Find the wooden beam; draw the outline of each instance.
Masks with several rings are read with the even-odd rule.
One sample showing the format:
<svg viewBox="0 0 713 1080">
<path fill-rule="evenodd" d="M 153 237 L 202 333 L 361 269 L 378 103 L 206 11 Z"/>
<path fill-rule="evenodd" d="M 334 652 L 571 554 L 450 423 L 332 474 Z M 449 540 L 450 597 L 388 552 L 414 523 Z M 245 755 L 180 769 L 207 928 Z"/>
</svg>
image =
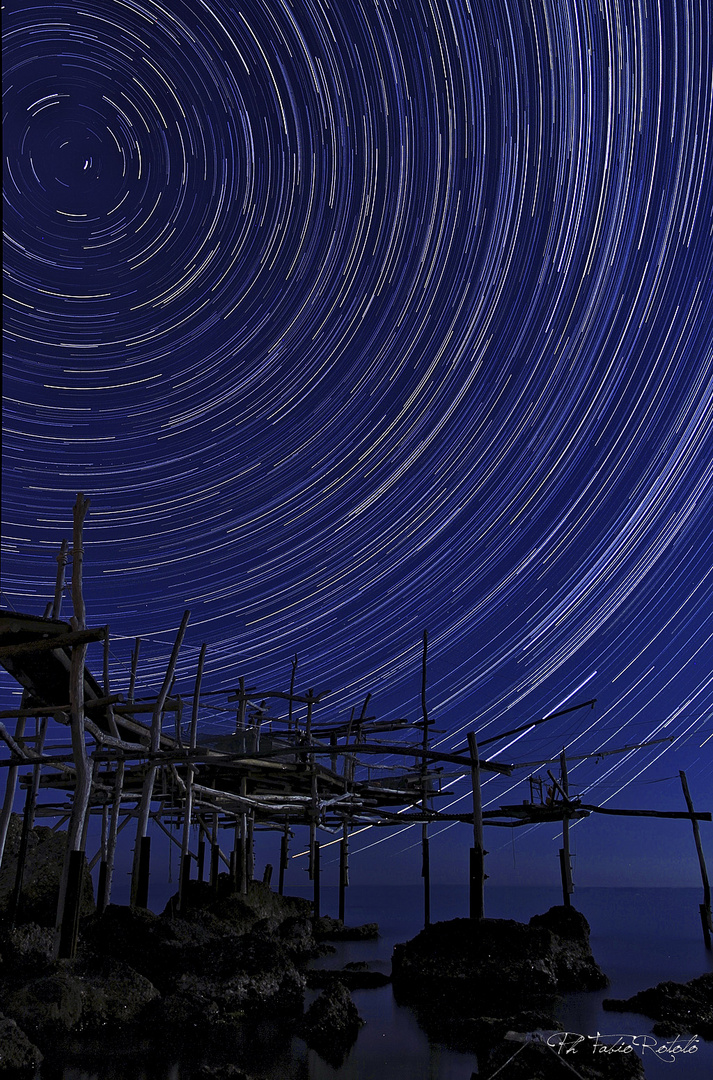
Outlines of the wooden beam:
<svg viewBox="0 0 713 1080">
<path fill-rule="evenodd" d="M 92 642 L 104 640 L 107 632 L 107 626 L 91 630 L 85 629 L 74 630 L 68 633 L 38 639 L 33 641 L 0 646 L 0 658 L 13 657 L 20 655 L 54 650 L 60 648 L 78 645 L 85 645 Z"/>
</svg>

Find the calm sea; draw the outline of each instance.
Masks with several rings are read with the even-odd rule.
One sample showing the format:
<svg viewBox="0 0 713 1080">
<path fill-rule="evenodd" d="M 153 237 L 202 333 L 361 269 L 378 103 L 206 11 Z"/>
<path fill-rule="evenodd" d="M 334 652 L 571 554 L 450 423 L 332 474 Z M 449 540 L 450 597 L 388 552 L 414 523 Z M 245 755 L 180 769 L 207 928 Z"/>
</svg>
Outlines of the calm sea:
<svg viewBox="0 0 713 1080">
<path fill-rule="evenodd" d="M 593 955 L 612 982 L 608 990 L 570 996 L 559 1014 L 564 1030 L 588 1036 L 622 1034 L 649 1035 L 652 1022 L 643 1016 L 604 1012 L 600 1006 L 604 997 L 625 997 L 663 980 L 686 981 L 713 968 L 713 955 L 704 949 L 699 918 L 700 889 L 594 889 L 580 888 L 573 901 L 590 922 Z M 427 1040 L 409 1009 L 395 1005 L 390 986 L 374 990 L 354 991 L 353 998 L 366 1023 L 344 1064 L 335 1070 L 297 1039 L 277 1045 L 268 1031 L 251 1030 L 246 1037 L 244 1067 L 267 1080 L 469 1080 L 478 1063 L 473 1055 L 457 1053 Z M 393 944 L 410 938 L 422 928 L 422 895 L 418 886 L 361 886 L 354 884 L 347 890 L 347 923 L 379 922 L 381 935 L 377 941 L 339 944 L 337 954 L 321 962 L 326 966 L 340 966 L 351 961 L 368 960 L 373 967 L 388 972 Z M 486 893 L 486 915 L 524 921 L 561 901 L 559 890 L 491 886 Z M 644 1059 L 647 1080 L 709 1080 L 713 1075 L 713 1044 L 700 1041 L 698 1050 L 670 1063 L 656 1059 L 649 1050 Z M 65 1069 L 64 1080 L 181 1080 L 181 1065 L 167 1060 L 163 1069 L 143 1070 L 138 1063 L 128 1071 L 116 1061 L 104 1072 Z M 431 921 L 465 916 L 468 909 L 467 890 L 460 886 L 433 886 Z M 325 887 L 322 892 L 322 913 L 337 915 L 337 887 Z M 288 890 L 294 895 L 311 896 L 309 888 Z"/>
</svg>

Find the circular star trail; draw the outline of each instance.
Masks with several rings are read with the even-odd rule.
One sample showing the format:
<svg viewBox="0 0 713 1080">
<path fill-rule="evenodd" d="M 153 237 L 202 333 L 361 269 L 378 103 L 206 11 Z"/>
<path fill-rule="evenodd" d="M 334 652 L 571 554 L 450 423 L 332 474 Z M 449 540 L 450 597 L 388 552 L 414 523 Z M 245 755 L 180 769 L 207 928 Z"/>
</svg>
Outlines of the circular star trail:
<svg viewBox="0 0 713 1080">
<path fill-rule="evenodd" d="M 713 458 L 713 208 L 711 11 L 702 3 L 460 0 L 248 0 L 244 3 L 116 0 L 46 5 L 15 1 L 7 9 L 4 40 L 5 318 L 4 604 L 38 612 L 52 593 L 55 555 L 78 490 L 90 495 L 85 588 L 90 622 L 112 624 L 116 681 L 127 680 L 128 638 L 143 636 L 143 685 L 159 680 L 183 607 L 193 611 L 181 675 L 190 684 L 199 642 L 208 641 L 207 685 L 288 684 L 292 655 L 299 654 L 298 682 L 331 691 L 335 717 L 373 691 L 378 714 L 419 716 L 421 634 L 429 628 L 429 705 L 442 745 L 459 745 L 473 727 L 489 737 L 582 696 L 600 699 L 591 721 L 577 712 L 520 740 L 510 752 L 527 761 L 563 743 L 582 752 L 671 735 L 676 739 L 580 775 L 611 790 L 687 766 L 703 778 L 711 759 L 711 473 Z"/>
</svg>

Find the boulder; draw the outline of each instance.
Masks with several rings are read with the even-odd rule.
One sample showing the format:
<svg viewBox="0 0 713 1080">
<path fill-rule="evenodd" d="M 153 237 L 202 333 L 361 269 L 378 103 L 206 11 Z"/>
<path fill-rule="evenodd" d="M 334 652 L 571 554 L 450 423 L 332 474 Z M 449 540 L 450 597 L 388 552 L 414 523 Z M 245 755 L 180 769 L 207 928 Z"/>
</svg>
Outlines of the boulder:
<svg viewBox="0 0 713 1080">
<path fill-rule="evenodd" d="M 527 1008 L 551 1011 L 557 995 L 564 991 L 588 990 L 607 985 L 607 980 L 594 961 L 589 945 L 589 927 L 580 913 L 555 908 L 525 924 L 510 920 L 488 919 L 480 920 L 458 919 L 431 925 L 410 941 L 395 947 L 392 960 L 392 975 L 396 999 L 414 1006 L 424 1027 L 436 1038 L 443 1031 L 451 1031 L 457 1018 L 506 1017 Z"/>
<path fill-rule="evenodd" d="M 159 997 L 157 989 L 146 979 L 121 961 L 107 958 L 83 958 L 75 961 L 58 961 L 49 973 L 13 988 L 7 994 L 4 1004 L 5 1011 L 27 1032 L 41 1043 L 73 1031 L 91 1031 L 107 1025 L 131 1023 L 143 1017 L 147 1007 Z"/>
<path fill-rule="evenodd" d="M 378 971 L 366 969 L 355 969 L 348 965 L 340 969 L 316 968 L 310 969 L 305 973 L 307 984 L 310 988 L 321 988 L 329 986 L 335 982 L 339 982 L 350 990 L 376 988 L 389 984 L 391 980 L 390 976 Z"/>
<path fill-rule="evenodd" d="M 602 1004 L 605 1010 L 639 1013 L 657 1021 L 653 1028 L 654 1033 L 667 1038 L 677 1036 L 684 1031 L 713 1042 L 713 972 L 709 972 L 684 984 L 667 981 L 640 992 L 628 999 L 605 999 Z"/>
<path fill-rule="evenodd" d="M 40 1050 L 33 1044 L 13 1019 L 0 1012 L 0 1077 L 11 1077 L 32 1076 L 43 1060 L 43 1056 Z"/>
<path fill-rule="evenodd" d="M 342 983 L 336 982 L 325 989 L 313 1002 L 304 1016 L 299 1032 L 309 1046 L 316 1050 L 324 1059 L 335 1068 L 340 1067 L 364 1022 L 360 1016 L 348 990 Z"/>
<path fill-rule="evenodd" d="M 368 923 L 357 926 L 346 926 L 341 920 L 332 918 L 328 916 L 323 916 L 313 920 L 313 932 L 317 941 L 349 941 L 372 940 L 379 937 L 379 928 L 377 923 Z"/>
<path fill-rule="evenodd" d="M 50 927 L 55 926 L 60 881 L 63 868 L 66 846 L 66 833 L 54 831 L 47 827 L 37 826 L 29 831 L 22 886 L 16 918 L 17 922 L 31 922 Z M 2 866 L 0 870 L 0 918 L 6 915 L 15 884 L 22 826 L 22 815 L 11 814 Z M 92 880 L 88 868 L 85 864 L 82 886 L 82 904 L 80 912 L 82 916 L 90 915 L 95 909 Z"/>
</svg>

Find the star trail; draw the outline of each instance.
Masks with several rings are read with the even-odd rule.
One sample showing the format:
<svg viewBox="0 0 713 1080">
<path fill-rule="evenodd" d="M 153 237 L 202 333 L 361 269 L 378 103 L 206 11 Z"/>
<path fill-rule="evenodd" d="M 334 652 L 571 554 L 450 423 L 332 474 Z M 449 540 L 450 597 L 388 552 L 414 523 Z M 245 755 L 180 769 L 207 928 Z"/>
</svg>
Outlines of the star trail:
<svg viewBox="0 0 713 1080">
<path fill-rule="evenodd" d="M 142 636 L 139 682 L 146 690 L 159 682 L 183 608 L 193 612 L 178 674 L 189 689 L 201 641 L 208 642 L 205 683 L 213 691 L 232 689 L 241 675 L 252 685 L 287 686 L 295 653 L 299 686 L 330 690 L 330 716 L 342 718 L 371 691 L 378 716 L 419 718 L 421 636 L 429 632 L 429 708 L 442 748 L 462 746 L 466 730 L 488 739 L 578 700 L 597 697 L 596 710 L 575 712 L 487 749 L 517 761 L 605 750 L 667 736 L 674 741 L 573 767 L 569 783 L 592 799 L 681 808 L 678 770 L 685 768 L 699 802 L 713 795 L 712 497 L 713 449 L 713 32 L 708 2 L 644 0 L 244 0 L 88 0 L 77 5 L 10 0 L 4 18 L 5 363 L 2 606 L 40 614 L 53 591 L 56 555 L 78 490 L 92 498 L 86 529 L 85 592 L 91 625 L 112 625 L 112 682 L 126 685 L 132 639 Z M 654 841 L 641 826 L 641 851 Z"/>
</svg>

